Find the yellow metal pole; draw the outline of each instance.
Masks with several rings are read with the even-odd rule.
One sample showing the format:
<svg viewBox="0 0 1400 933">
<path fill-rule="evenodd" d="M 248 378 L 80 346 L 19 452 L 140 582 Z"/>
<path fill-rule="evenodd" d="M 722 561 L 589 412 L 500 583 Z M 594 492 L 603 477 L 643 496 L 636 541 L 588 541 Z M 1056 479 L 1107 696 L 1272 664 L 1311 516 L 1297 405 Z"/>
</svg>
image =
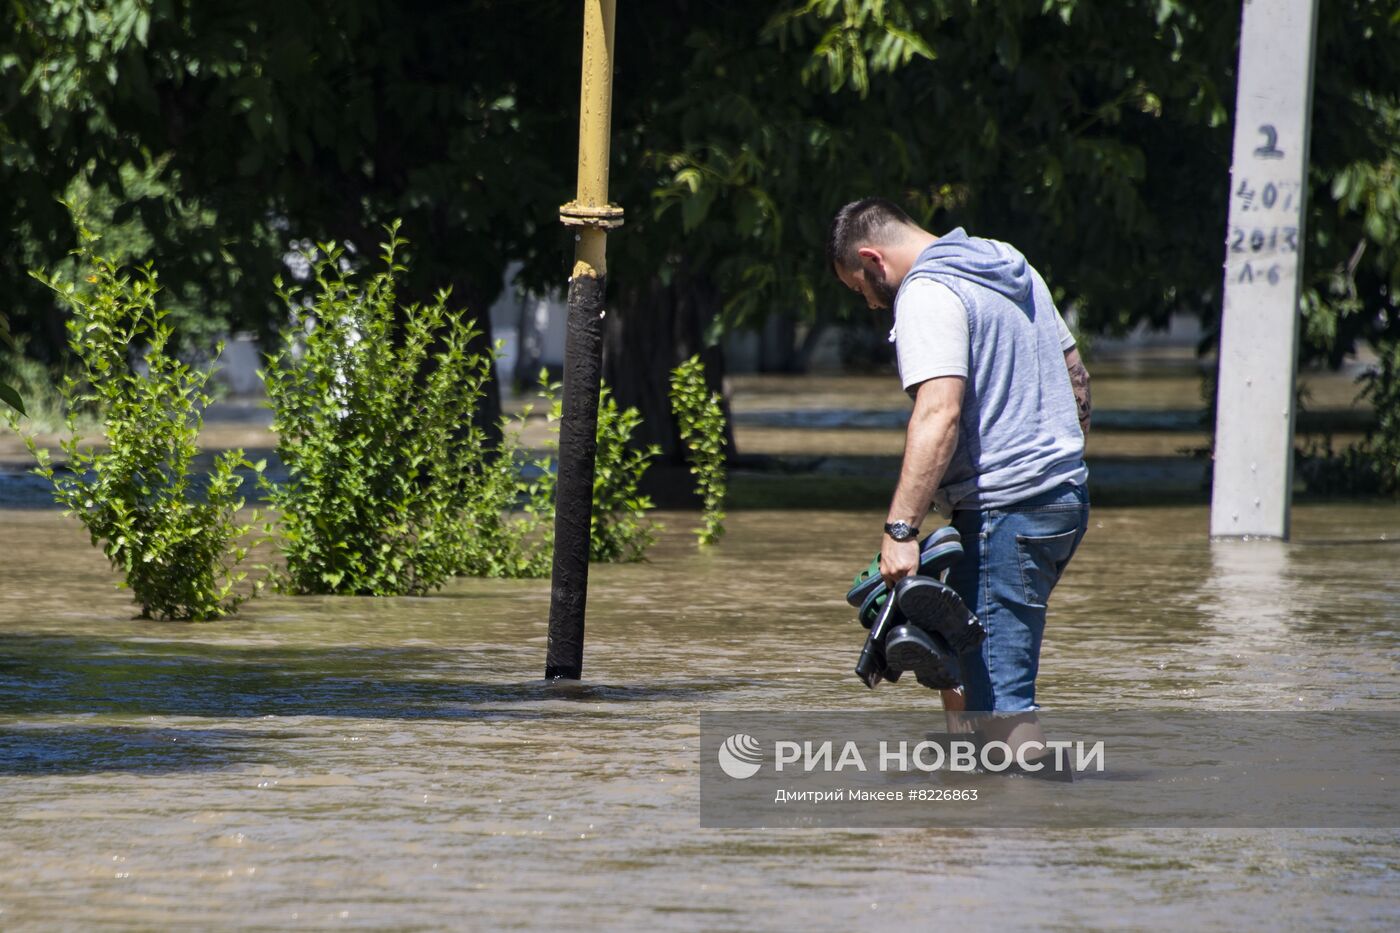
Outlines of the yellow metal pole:
<svg viewBox="0 0 1400 933">
<path fill-rule="evenodd" d="M 583 60 L 581 82 L 577 185 L 577 199 L 561 207 L 561 221 L 578 228 L 573 276 L 606 276 L 606 229 L 622 224 L 622 210 L 608 203 L 611 113 L 615 22 L 615 0 L 586 0 L 584 7 Z"/>
<path fill-rule="evenodd" d="M 576 250 L 569 291 L 562 416 L 560 434 L 551 601 L 545 678 L 581 678 L 596 445 L 597 415 L 602 356 L 602 322 L 606 281 L 606 230 L 622 224 L 622 210 L 608 202 L 608 186 L 615 15 L 615 0 L 585 0 L 577 191 L 576 199 L 560 207 L 561 223 L 576 229 Z"/>
</svg>

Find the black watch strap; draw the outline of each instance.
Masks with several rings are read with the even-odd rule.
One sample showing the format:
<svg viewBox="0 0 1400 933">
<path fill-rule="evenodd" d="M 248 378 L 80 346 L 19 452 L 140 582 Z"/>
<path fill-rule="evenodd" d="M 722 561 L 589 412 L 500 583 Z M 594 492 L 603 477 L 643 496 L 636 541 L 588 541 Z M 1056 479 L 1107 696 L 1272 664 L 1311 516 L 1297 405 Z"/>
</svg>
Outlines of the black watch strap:
<svg viewBox="0 0 1400 933">
<path fill-rule="evenodd" d="M 919 528 L 910 526 L 907 522 L 898 521 L 884 524 L 884 532 L 895 540 L 901 542 L 916 539 L 919 533 Z"/>
</svg>

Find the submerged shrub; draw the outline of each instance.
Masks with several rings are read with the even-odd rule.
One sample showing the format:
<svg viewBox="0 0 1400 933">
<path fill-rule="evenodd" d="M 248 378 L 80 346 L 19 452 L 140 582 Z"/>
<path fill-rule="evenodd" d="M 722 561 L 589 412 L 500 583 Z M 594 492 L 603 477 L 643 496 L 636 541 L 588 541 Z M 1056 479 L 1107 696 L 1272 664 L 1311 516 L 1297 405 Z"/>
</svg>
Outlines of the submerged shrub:
<svg viewBox="0 0 1400 933">
<path fill-rule="evenodd" d="M 1400 497 L 1400 340 L 1377 342 L 1378 364 L 1360 376 L 1361 389 L 1357 400 L 1371 403 L 1375 418 L 1364 439 L 1339 451 L 1334 448 L 1331 435 L 1310 443 L 1296 453 L 1295 466 L 1309 493 L 1324 496 L 1363 496 L 1386 495 Z"/>
<path fill-rule="evenodd" d="M 635 407 L 620 408 L 608 385 L 600 387 L 590 543 L 590 560 L 597 562 L 635 562 L 643 559 L 648 548 L 654 543 L 656 526 L 646 518 L 646 513 L 654 508 L 652 499 L 639 493 L 640 483 L 651 460 L 661 452 L 655 444 L 639 450 L 631 445 L 632 436 L 643 420 Z"/>
<path fill-rule="evenodd" d="M 483 473 L 477 484 L 470 511 L 461 518 L 465 525 L 456 571 L 461 575 L 512 578 L 534 578 L 546 576 L 550 572 L 555 484 L 548 455 L 527 461 L 520 444 L 520 435 L 534 407 L 527 406 L 515 419 L 502 418 L 500 429 L 500 444 L 492 457 L 483 462 Z"/>
<path fill-rule="evenodd" d="M 528 463 L 529 475 L 520 473 L 518 434 L 534 407 L 527 407 L 515 424 L 503 423 L 502 455 L 496 462 L 497 479 L 486 486 L 498 492 L 493 504 L 507 510 L 513 502 L 519 509 L 518 515 L 502 516 L 500 540 L 484 553 L 475 554 L 469 572 L 485 576 L 544 577 L 552 570 L 558 438 L 557 431 L 562 416 L 561 385 L 550 381 L 546 371 L 540 371 L 537 395 L 544 400 L 547 421 L 556 428 L 542 456 Z M 642 418 L 634 407 L 620 408 L 607 385 L 600 388 L 590 534 L 590 562 L 631 562 L 643 560 L 660 527 L 646 517 L 655 504 L 638 490 L 651 460 L 660 453 L 659 447 L 633 448 L 631 439 Z"/>
<path fill-rule="evenodd" d="M 1365 441 L 1337 450 L 1330 435 L 1326 435 L 1320 440 L 1314 440 L 1294 451 L 1296 476 L 1301 479 L 1308 494 L 1325 497 L 1374 496 L 1384 492 L 1384 483 L 1370 444 Z"/>
<path fill-rule="evenodd" d="M 723 506 L 726 490 L 725 451 L 725 419 L 720 395 L 710 390 L 706 384 L 703 364 L 697 354 L 672 371 L 670 396 L 681 439 L 685 443 L 691 471 L 696 477 L 697 493 L 703 500 L 702 525 L 695 531 L 702 546 L 716 542 L 724 533 L 724 517 Z"/>
<path fill-rule="evenodd" d="M 438 292 L 430 303 L 399 304 L 398 295 L 404 244 L 395 222 L 382 249 L 383 268 L 362 282 L 337 246 L 323 245 L 307 259 L 314 275 L 315 289 L 299 290 L 276 284 L 295 321 L 263 372 L 286 481 L 264 481 L 271 503 L 280 514 L 279 543 L 287 566 L 278 583 L 291 592 L 373 595 L 419 594 L 438 587 L 458 570 L 470 535 L 490 532 L 465 519 L 483 514 L 475 498 L 487 492 L 493 475 L 482 467 L 488 452 L 484 432 L 473 421 L 490 372 L 491 356 L 468 351 L 469 344 L 479 333 L 459 311 L 448 310 L 448 292 Z"/>
<path fill-rule="evenodd" d="M 383 268 L 362 283 L 339 248 L 326 244 L 308 258 L 315 289 L 295 290 L 276 284 L 295 321 L 263 372 L 286 481 L 262 481 L 280 517 L 279 541 L 286 566 L 278 582 L 290 592 L 377 595 L 417 594 L 439 587 L 451 576 L 542 577 L 551 569 L 554 509 L 553 449 L 531 462 L 520 445 L 520 433 L 531 410 L 501 423 L 500 442 L 491 445 L 476 416 L 491 371 L 492 355 L 467 349 L 480 332 L 447 305 L 449 294 L 440 291 L 430 303 L 401 305 L 396 294 L 405 267 L 399 259 L 405 242 L 394 223 L 382 251 Z M 600 405 L 591 559 L 611 561 L 640 559 L 654 539 L 654 528 L 642 519 L 653 504 L 636 490 L 655 448 L 635 452 L 628 445 L 641 416 L 633 409 L 620 410 L 605 389 Z M 550 421 L 558 422 L 560 404 L 546 379 L 541 383 Z"/>
<path fill-rule="evenodd" d="M 1376 348 L 1379 358 L 1377 367 L 1363 375 L 1361 397 L 1372 404 L 1376 417 L 1375 427 L 1369 432 L 1364 446 L 1379 479 L 1380 490 L 1388 494 L 1400 497 L 1400 337 L 1377 343 Z"/>
<path fill-rule="evenodd" d="M 248 553 L 242 540 L 252 526 L 236 521 L 244 500 L 237 494 L 242 482 L 235 469 L 247 464 L 240 449 L 221 453 L 197 490 L 192 469 L 203 412 L 212 399 L 206 388 L 211 371 L 193 369 L 171 353 L 172 331 L 156 304 L 157 274 L 149 264 L 129 274 L 93 251 L 97 237 L 81 228 L 77 254 L 90 271 L 85 289 L 35 272 L 73 312 L 68 324 L 69 343 L 79 364 L 78 378 L 68 377 L 60 388 L 69 436 L 61 445 L 68 458 L 67 467 L 55 466 L 48 451 L 39 448 L 31 435 L 25 439 L 40 466 L 35 470 L 53 485 L 55 499 L 82 522 L 131 590 L 144 618 L 207 620 L 232 613 L 247 596 L 234 589 L 247 575 L 236 568 Z M 101 411 L 105 448 L 82 447 L 75 412 L 95 408 Z M 142 368 L 131 365 L 130 352 L 145 345 Z"/>
</svg>

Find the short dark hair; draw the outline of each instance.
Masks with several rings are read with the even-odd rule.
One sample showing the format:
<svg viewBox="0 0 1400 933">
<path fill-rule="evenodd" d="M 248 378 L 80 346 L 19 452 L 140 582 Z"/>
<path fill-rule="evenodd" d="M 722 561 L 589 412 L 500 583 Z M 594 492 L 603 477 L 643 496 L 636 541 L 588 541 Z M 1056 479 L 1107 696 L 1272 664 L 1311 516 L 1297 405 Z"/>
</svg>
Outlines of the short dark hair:
<svg viewBox="0 0 1400 933">
<path fill-rule="evenodd" d="M 867 197 L 844 205 L 834 216 L 829 229 L 827 241 L 827 261 L 834 274 L 839 266 L 854 270 L 859 268 L 858 249 L 873 242 L 879 243 L 885 241 L 884 230 L 893 225 L 917 226 L 910 216 L 892 201 L 878 197 Z"/>
</svg>

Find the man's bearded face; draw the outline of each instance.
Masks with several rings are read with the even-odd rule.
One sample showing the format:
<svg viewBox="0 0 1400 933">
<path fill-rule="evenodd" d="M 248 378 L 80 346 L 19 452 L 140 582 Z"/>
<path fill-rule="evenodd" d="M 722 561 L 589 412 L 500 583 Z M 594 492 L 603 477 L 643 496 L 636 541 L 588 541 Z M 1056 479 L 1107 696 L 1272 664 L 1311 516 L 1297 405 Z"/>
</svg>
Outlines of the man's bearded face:
<svg viewBox="0 0 1400 933">
<path fill-rule="evenodd" d="M 882 272 L 878 277 L 868 267 L 861 271 L 866 285 L 869 290 L 869 295 L 875 299 L 882 308 L 892 308 L 897 294 L 897 289 L 889 283 L 887 279 Z"/>
</svg>

